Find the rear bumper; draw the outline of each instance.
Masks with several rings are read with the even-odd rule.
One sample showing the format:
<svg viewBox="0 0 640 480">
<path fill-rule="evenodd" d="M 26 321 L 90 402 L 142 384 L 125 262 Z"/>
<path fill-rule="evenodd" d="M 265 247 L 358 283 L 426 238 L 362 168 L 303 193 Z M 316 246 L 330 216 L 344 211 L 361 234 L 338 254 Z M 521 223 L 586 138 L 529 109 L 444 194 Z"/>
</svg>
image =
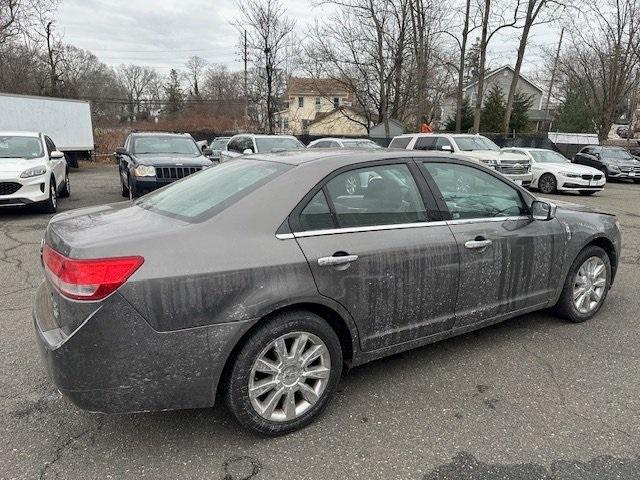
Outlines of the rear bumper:
<svg viewBox="0 0 640 480">
<path fill-rule="evenodd" d="M 35 332 L 41 356 L 51 378 L 61 393 L 82 409 L 107 413 L 119 413 L 205 407 L 213 406 L 218 382 L 229 354 L 244 332 L 252 325 L 253 321 L 228 323 L 168 332 L 156 332 L 118 292 L 108 298 L 99 309 L 72 332 L 68 334 L 57 328 L 51 328 L 53 311 L 48 287 L 44 284 L 38 289 L 33 314 Z"/>
</svg>

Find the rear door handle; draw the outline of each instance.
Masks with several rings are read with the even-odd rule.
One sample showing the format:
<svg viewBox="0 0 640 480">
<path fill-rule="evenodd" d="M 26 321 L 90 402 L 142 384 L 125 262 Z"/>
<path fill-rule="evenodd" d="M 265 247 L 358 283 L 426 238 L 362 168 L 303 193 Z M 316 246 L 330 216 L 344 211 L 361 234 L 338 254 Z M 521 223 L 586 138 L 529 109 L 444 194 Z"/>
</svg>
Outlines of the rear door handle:
<svg viewBox="0 0 640 480">
<path fill-rule="evenodd" d="M 467 241 L 464 246 L 468 249 L 480 249 L 485 248 L 491 245 L 492 241 L 488 239 L 483 239 L 485 240 L 473 240 Z"/>
<path fill-rule="evenodd" d="M 345 265 L 353 262 L 358 259 L 358 255 L 345 255 L 343 256 L 336 256 L 322 257 L 318 259 L 318 266 L 336 266 Z"/>
</svg>

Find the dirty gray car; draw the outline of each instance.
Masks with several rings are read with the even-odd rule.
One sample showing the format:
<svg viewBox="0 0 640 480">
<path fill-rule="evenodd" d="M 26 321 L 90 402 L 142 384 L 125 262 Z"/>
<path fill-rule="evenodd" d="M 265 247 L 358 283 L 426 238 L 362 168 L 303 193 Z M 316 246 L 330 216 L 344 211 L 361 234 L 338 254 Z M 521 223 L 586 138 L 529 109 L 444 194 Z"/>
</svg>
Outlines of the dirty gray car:
<svg viewBox="0 0 640 480">
<path fill-rule="evenodd" d="M 35 330 L 48 371 L 60 391 L 81 409 L 112 413 L 210 407 L 219 392 L 240 423 L 262 434 L 278 435 L 303 427 L 317 417 L 332 398 L 344 369 L 550 306 L 567 321 L 583 322 L 598 313 L 614 280 L 620 253 L 620 234 L 616 217 L 571 204 L 555 205 L 539 199 L 485 166 L 432 152 L 314 150 L 251 156 L 208 169 L 134 201 L 83 209 L 57 215 L 48 225 L 43 243 L 44 282 L 38 290 L 34 308 Z M 344 192 L 344 177 L 365 173 L 369 184 L 355 195 Z"/>
</svg>

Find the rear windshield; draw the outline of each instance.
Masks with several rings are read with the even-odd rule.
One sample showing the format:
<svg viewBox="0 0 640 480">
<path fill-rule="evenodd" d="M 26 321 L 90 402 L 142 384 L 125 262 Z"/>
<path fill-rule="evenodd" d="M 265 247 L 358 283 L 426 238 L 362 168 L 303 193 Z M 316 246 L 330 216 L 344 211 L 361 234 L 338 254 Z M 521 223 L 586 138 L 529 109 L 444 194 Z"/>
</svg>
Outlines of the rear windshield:
<svg viewBox="0 0 640 480">
<path fill-rule="evenodd" d="M 18 136 L 0 136 L 0 158 L 20 158 L 29 159 L 38 158 L 43 156 L 42 142 L 38 137 Z"/>
<path fill-rule="evenodd" d="M 284 164 L 245 159 L 238 159 L 209 168 L 147 195 L 138 200 L 136 204 L 141 207 L 164 214 L 184 219 L 197 221 L 216 214 L 236 202 L 240 199 L 292 167 Z"/>
<path fill-rule="evenodd" d="M 202 153 L 194 140 L 188 137 L 180 136 L 144 136 L 133 139 L 132 153 L 137 154 L 173 154 L 198 156 Z"/>
<path fill-rule="evenodd" d="M 371 141 L 363 140 L 350 140 L 344 141 L 343 139 L 343 144 L 345 148 L 373 149 L 380 149 L 381 147 L 375 143 Z"/>
<path fill-rule="evenodd" d="M 229 137 L 225 139 L 216 139 L 211 143 L 210 148 L 213 150 L 221 150 L 225 148 L 229 141 Z"/>
</svg>

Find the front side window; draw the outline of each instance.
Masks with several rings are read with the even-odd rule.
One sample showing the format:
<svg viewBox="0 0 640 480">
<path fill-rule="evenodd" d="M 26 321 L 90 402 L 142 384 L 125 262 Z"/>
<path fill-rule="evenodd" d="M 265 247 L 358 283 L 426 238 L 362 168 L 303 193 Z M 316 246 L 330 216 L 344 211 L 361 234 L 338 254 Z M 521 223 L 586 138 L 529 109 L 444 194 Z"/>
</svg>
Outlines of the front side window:
<svg viewBox="0 0 640 480">
<path fill-rule="evenodd" d="M 420 192 L 407 165 L 403 164 L 376 166 L 351 170 L 340 174 L 329 181 L 326 186 L 331 202 L 335 211 L 338 227 L 342 228 L 427 222 L 427 216 Z"/>
<path fill-rule="evenodd" d="M 134 139 L 132 143 L 132 153 L 140 155 L 143 154 L 176 154 L 194 156 L 199 156 L 201 152 L 195 141 L 191 138 L 180 136 L 141 136 Z"/>
<path fill-rule="evenodd" d="M 15 158 L 30 159 L 39 158 L 44 155 L 41 141 L 39 137 L 19 136 L 0 136 L 0 158 Z"/>
<path fill-rule="evenodd" d="M 391 142 L 389 146 L 389 148 L 395 148 L 406 149 L 406 148 L 409 144 L 411 140 L 411 137 L 395 137 Z"/>
<path fill-rule="evenodd" d="M 528 210 L 518 191 L 499 179 L 481 170 L 464 165 L 445 163 L 430 163 L 424 162 L 423 167 L 433 179 L 441 193 L 454 220 L 461 219 L 487 218 L 528 215 Z"/>
<path fill-rule="evenodd" d="M 222 163 L 214 168 L 210 168 L 147 195 L 136 201 L 136 205 L 160 213 L 188 220 L 192 220 L 204 215 L 217 213 L 289 169 L 290 167 L 280 163 L 259 161 L 241 158 L 232 162 Z"/>
<path fill-rule="evenodd" d="M 442 150 L 444 146 L 445 147 L 450 147 L 447 149 L 453 150 L 453 148 L 449 140 L 444 137 L 438 137 L 435 146 L 436 150 Z"/>
</svg>

